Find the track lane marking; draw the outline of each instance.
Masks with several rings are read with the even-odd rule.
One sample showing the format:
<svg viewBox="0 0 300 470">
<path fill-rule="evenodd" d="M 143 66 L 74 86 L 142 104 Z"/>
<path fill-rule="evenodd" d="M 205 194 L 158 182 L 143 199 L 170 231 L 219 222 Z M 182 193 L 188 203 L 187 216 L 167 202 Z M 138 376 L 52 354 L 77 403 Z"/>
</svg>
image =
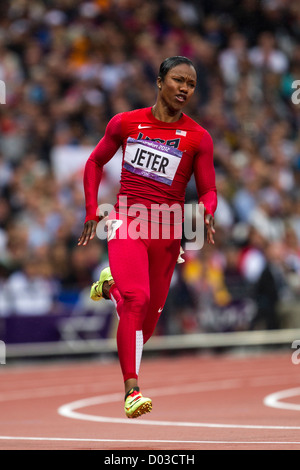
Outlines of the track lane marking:
<svg viewBox="0 0 300 470">
<path fill-rule="evenodd" d="M 148 416 L 141 420 L 137 420 L 131 421 L 126 418 L 120 418 L 101 416 L 97 416 L 83 413 L 76 411 L 83 408 L 117 402 L 123 400 L 123 395 L 119 393 L 115 393 L 83 399 L 60 406 L 58 410 L 58 414 L 64 417 L 77 420 L 116 424 L 156 426 L 183 427 L 206 428 L 232 429 L 281 430 L 300 430 L 300 426 L 285 426 L 263 425 L 215 423 L 163 421 L 153 420 L 149 419 Z M 167 387 L 165 388 L 149 390 L 146 392 L 153 396 L 167 396 L 173 394 L 178 394 L 182 392 L 182 387 Z M 236 380 L 223 381 L 223 383 L 218 382 L 218 390 L 231 389 L 240 386 L 240 382 L 237 378 Z M 195 383 L 193 386 L 185 386 L 185 393 L 189 393 L 203 391 L 203 384 L 198 384 L 197 388 Z M 205 391 L 209 391 L 208 382 L 205 387 Z M 211 391 L 217 389 L 212 387 Z"/>
<path fill-rule="evenodd" d="M 269 395 L 265 397 L 264 402 L 265 406 L 273 408 L 294 411 L 300 411 L 300 404 L 291 403 L 283 402 L 281 400 L 297 396 L 300 396 L 300 387 L 296 387 L 298 388 L 293 388 L 276 392 Z"/>
<path fill-rule="evenodd" d="M 222 444 L 259 445 L 263 445 L 267 444 L 272 445 L 300 445 L 300 441 L 228 441 L 212 440 L 208 441 L 184 440 L 168 440 L 140 439 L 136 440 L 128 439 L 106 439 L 84 438 L 80 438 L 36 437 L 5 436 L 0 436 L 0 440 L 28 441 L 61 442 L 84 442 L 107 443 L 132 443 L 136 444 L 141 443 L 141 444 L 148 443 L 158 443 L 165 444 L 163 443 L 178 444 Z"/>
</svg>

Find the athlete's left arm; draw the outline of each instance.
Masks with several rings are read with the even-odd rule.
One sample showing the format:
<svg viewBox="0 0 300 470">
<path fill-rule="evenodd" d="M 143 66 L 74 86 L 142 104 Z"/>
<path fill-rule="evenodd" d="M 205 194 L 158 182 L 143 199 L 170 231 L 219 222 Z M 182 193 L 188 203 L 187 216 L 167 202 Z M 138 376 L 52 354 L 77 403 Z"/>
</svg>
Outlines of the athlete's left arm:
<svg viewBox="0 0 300 470">
<path fill-rule="evenodd" d="M 214 150 L 213 141 L 209 133 L 205 131 L 201 139 L 198 151 L 194 160 L 194 169 L 193 167 L 198 196 L 198 200 L 199 204 L 203 204 L 205 209 L 204 213 L 204 217 L 207 230 L 207 238 L 208 242 L 214 244 L 214 235 L 215 231 L 214 226 L 214 214 L 217 207 L 217 193 L 215 177 L 215 172 L 213 156 Z"/>
</svg>

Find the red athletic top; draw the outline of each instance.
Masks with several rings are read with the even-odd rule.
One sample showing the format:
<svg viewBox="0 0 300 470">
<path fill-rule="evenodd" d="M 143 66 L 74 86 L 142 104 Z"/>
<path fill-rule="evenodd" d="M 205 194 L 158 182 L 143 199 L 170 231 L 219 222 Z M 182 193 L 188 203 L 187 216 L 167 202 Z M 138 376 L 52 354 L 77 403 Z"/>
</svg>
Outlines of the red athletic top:
<svg viewBox="0 0 300 470">
<path fill-rule="evenodd" d="M 120 211 L 122 196 L 127 196 L 128 207 L 134 204 L 142 204 L 148 208 L 153 204 L 166 204 L 170 206 L 176 203 L 183 207 L 186 188 L 192 174 L 194 173 L 199 202 L 204 204 L 206 212 L 213 216 L 217 206 L 217 197 L 213 159 L 213 141 L 208 132 L 185 114 L 176 122 L 168 123 L 158 120 L 153 116 L 151 107 L 118 114 L 108 123 L 104 137 L 100 141 L 90 156 L 86 164 L 84 175 L 84 186 L 86 202 L 86 222 L 90 220 L 98 221 L 97 211 L 98 205 L 98 192 L 104 165 L 113 157 L 121 146 L 123 150 L 123 157 L 121 177 L 121 185 L 115 210 Z"/>
</svg>

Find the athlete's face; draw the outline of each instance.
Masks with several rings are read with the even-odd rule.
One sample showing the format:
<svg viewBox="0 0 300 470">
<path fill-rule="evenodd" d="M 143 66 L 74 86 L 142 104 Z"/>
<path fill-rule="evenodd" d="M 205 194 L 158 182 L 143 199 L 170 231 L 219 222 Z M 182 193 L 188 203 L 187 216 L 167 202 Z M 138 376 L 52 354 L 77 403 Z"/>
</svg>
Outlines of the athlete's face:
<svg viewBox="0 0 300 470">
<path fill-rule="evenodd" d="M 194 67 L 187 64 L 180 64 L 169 71 L 163 80 L 158 77 L 158 86 L 160 90 L 160 97 L 168 108 L 179 112 L 190 100 L 196 88 L 197 76 Z"/>
</svg>

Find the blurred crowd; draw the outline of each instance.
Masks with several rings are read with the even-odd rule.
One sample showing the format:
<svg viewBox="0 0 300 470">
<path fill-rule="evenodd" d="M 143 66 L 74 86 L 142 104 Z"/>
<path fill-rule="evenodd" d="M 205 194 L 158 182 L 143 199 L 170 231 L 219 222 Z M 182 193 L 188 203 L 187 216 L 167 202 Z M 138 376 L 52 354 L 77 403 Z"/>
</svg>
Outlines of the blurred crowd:
<svg viewBox="0 0 300 470">
<path fill-rule="evenodd" d="M 0 104 L 0 316 L 19 315 L 50 315 L 69 309 L 77 311 L 83 296 L 88 297 L 89 286 L 99 275 L 101 267 L 107 264 L 106 243 L 96 239 L 86 247 L 77 247 L 77 240 L 82 230 L 85 214 L 82 179 L 84 160 L 103 135 L 108 121 L 117 113 L 154 104 L 156 99 L 156 78 L 160 64 L 167 56 L 184 55 L 192 59 L 198 72 L 198 85 L 195 97 L 185 112 L 207 129 L 213 137 L 215 149 L 215 163 L 219 203 L 216 215 L 216 244 L 212 247 L 206 244 L 202 250 L 185 253 L 186 262 L 176 268 L 160 331 L 170 333 L 241 330 L 261 327 L 271 329 L 297 325 L 297 311 L 300 303 L 300 104 L 293 102 L 293 82 L 300 79 L 300 4 L 298 0 L 120 0 L 2 0 L 0 6 L 0 79 L 6 83 L 6 104 Z M 113 170 L 106 172 L 100 189 L 101 201 L 114 203 L 119 181 L 120 161 L 116 160 Z M 187 189 L 187 202 L 198 199 L 193 179 Z"/>
</svg>

